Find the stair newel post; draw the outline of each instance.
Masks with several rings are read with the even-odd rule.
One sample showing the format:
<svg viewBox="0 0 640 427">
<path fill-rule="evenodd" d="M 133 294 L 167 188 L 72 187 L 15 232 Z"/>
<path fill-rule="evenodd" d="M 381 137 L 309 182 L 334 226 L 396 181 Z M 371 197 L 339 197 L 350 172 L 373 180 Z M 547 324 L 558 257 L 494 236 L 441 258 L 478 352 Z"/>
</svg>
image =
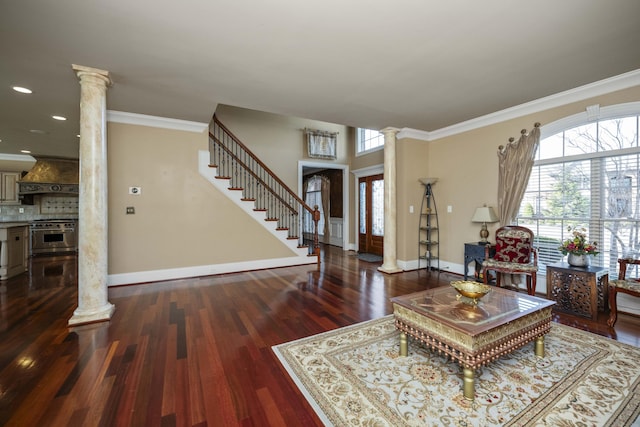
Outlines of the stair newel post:
<svg viewBox="0 0 640 427">
<path fill-rule="evenodd" d="M 319 244 L 318 229 L 318 225 L 320 218 L 320 212 L 318 206 L 319 205 L 314 205 L 313 219 L 314 223 L 314 252 L 318 257 L 318 268 L 320 264 L 320 253 Z"/>
</svg>

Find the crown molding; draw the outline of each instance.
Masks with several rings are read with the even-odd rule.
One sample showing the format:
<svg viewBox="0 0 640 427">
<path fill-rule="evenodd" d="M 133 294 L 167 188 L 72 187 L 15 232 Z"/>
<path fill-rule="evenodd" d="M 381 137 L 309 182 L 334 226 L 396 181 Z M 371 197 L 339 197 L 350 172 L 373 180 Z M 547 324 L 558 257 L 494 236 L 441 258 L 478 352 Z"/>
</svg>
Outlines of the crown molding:
<svg viewBox="0 0 640 427">
<path fill-rule="evenodd" d="M 640 85 L 640 69 L 582 86 L 522 104 L 433 131 L 422 131 L 404 127 L 398 134 L 397 139 L 409 138 L 427 141 L 431 141 L 458 134 L 542 111 L 599 96 Z"/>
<path fill-rule="evenodd" d="M 154 116 L 132 113 L 109 110 L 107 112 L 107 121 L 117 123 L 132 124 L 152 127 L 200 133 L 208 129 L 209 124 L 205 123 L 189 121 L 177 119 Z"/>
<path fill-rule="evenodd" d="M 27 154 L 22 155 L 12 154 L 1 154 L 0 152 L 0 160 L 5 161 L 16 161 L 31 162 L 31 163 L 35 162 L 35 158 L 30 155 L 25 155 Z"/>
<path fill-rule="evenodd" d="M 396 137 L 398 139 L 402 139 L 407 138 L 426 141 L 430 141 L 435 138 L 432 138 L 430 132 L 409 128 L 402 128 L 398 133 Z"/>
</svg>

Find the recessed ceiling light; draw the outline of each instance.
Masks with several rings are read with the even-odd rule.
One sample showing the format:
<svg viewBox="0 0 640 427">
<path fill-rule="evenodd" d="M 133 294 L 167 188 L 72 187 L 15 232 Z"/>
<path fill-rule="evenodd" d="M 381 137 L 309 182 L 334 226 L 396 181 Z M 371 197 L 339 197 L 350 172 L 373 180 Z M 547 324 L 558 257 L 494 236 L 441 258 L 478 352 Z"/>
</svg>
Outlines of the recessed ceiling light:
<svg viewBox="0 0 640 427">
<path fill-rule="evenodd" d="M 32 129 L 28 131 L 31 133 L 38 134 L 47 134 L 47 132 L 42 130 L 36 129 Z"/>
<path fill-rule="evenodd" d="M 80 138 L 80 134 L 75 135 L 79 138 Z M 1 140 L 0 139 L 0 141 L 1 141 Z"/>
<path fill-rule="evenodd" d="M 29 150 L 21 150 L 22 153 L 26 154 L 30 154 L 32 152 Z"/>
<path fill-rule="evenodd" d="M 16 86 L 12 86 L 13 90 L 22 93 L 29 94 L 33 93 L 31 92 L 33 91 L 27 88 Z"/>
<path fill-rule="evenodd" d="M 56 120 L 63 121 L 67 120 L 67 118 L 63 116 L 53 115 L 52 118 Z"/>
</svg>

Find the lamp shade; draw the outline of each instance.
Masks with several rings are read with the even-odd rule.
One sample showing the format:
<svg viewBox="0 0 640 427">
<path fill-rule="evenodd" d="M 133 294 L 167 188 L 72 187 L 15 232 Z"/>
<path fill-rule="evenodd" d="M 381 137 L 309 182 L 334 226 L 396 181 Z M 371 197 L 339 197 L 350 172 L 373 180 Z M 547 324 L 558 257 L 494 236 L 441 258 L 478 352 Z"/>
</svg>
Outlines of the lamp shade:
<svg viewBox="0 0 640 427">
<path fill-rule="evenodd" d="M 499 220 L 492 207 L 483 206 L 485 207 L 479 207 L 476 209 L 471 221 L 481 223 L 491 223 L 498 222 Z"/>
</svg>

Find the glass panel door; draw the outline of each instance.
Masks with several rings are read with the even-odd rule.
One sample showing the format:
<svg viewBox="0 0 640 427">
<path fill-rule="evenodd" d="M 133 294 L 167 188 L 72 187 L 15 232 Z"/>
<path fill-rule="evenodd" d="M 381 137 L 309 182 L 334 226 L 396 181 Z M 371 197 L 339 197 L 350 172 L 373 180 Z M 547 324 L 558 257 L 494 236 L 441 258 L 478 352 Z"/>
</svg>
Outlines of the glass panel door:
<svg viewBox="0 0 640 427">
<path fill-rule="evenodd" d="M 384 217 L 384 183 L 383 174 L 359 178 L 359 252 L 364 253 L 370 253 L 378 255 L 383 255 Z"/>
</svg>

